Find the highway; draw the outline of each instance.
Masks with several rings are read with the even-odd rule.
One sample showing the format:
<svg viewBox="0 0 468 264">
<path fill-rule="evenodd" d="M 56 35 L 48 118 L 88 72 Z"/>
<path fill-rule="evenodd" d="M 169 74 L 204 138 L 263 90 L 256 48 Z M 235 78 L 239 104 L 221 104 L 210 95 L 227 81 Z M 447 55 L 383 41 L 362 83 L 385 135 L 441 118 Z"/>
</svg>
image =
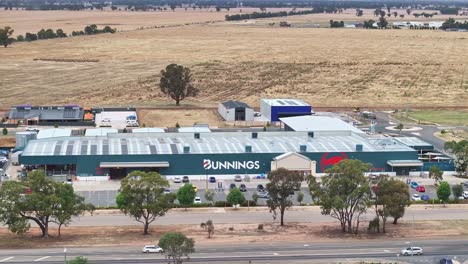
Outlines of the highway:
<svg viewBox="0 0 468 264">
<path fill-rule="evenodd" d="M 461 264 L 468 259 L 468 240 L 416 240 L 412 241 L 404 240 L 366 241 L 344 240 L 340 242 L 324 243 L 293 243 L 283 244 L 279 243 L 238 245 L 217 245 L 196 247 L 196 252 L 190 256 L 190 262 L 197 263 L 328 263 L 332 262 L 355 263 L 362 260 L 366 260 L 407 263 L 437 263 L 443 257 L 456 258 Z M 143 254 L 140 247 L 100 247 L 78 248 L 67 248 L 67 259 L 82 255 L 87 258 L 93 263 L 116 263 L 167 263 L 162 254 Z M 65 258 L 64 248 L 49 248 L 43 249 L 0 250 L 0 263 L 63 263 Z M 423 256 L 397 256 L 400 250 L 411 245 L 421 247 L 425 250 Z"/>
</svg>

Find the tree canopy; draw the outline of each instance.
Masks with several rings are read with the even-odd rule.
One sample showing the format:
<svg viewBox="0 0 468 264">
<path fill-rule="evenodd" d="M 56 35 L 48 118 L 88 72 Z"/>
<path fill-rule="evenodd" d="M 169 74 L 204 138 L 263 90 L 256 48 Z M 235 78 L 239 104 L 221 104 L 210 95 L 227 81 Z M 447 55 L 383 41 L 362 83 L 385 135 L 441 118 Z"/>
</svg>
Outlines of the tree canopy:
<svg viewBox="0 0 468 264">
<path fill-rule="evenodd" d="M 444 203 L 448 201 L 451 193 L 450 185 L 446 181 L 442 181 L 438 187 L 437 190 L 437 195 L 438 199 L 442 200 Z"/>
<path fill-rule="evenodd" d="M 383 177 L 379 182 L 375 191 L 376 196 L 375 203 L 376 213 L 378 217 L 382 219 L 382 229 L 384 233 L 386 232 L 385 227 L 387 219 L 390 216 L 394 218 L 394 224 L 396 224 L 399 218 L 403 217 L 405 212 L 405 208 L 410 205 L 410 195 L 408 187 L 404 182 L 391 178 L 387 177 Z"/>
<path fill-rule="evenodd" d="M 164 194 L 164 189 L 169 187 L 169 183 L 161 176 L 156 172 L 150 172 L 134 171 L 122 180 L 120 191 L 116 199 L 116 202 L 119 208 L 124 214 L 129 215 L 144 225 L 144 233 L 145 235 L 149 233 L 149 225 L 159 217 L 163 216 L 172 208 L 175 197 L 173 194 Z"/>
<path fill-rule="evenodd" d="M 14 31 L 11 27 L 8 26 L 3 28 L 0 28 L 0 45 L 3 45 L 5 48 L 13 42 L 15 40 L 10 36 L 12 35 Z"/>
<path fill-rule="evenodd" d="M 436 185 L 441 181 L 443 180 L 443 171 L 442 171 L 436 166 L 434 165 L 430 167 L 429 172 L 429 178 L 435 179 L 434 180 Z"/>
<path fill-rule="evenodd" d="M 236 205 L 241 204 L 245 202 L 245 198 L 243 194 L 240 190 L 239 188 L 235 188 L 231 189 L 227 196 L 226 200 L 233 205 Z"/>
<path fill-rule="evenodd" d="M 176 105 L 180 105 L 180 101 L 181 101 L 188 97 L 193 97 L 198 96 L 199 90 L 192 85 L 192 75 L 190 69 L 181 65 L 173 64 L 168 64 L 166 69 L 161 71 L 160 86 L 161 92 L 167 95 L 171 98 L 176 101 Z"/>
<path fill-rule="evenodd" d="M 345 159 L 326 171 L 327 175 L 321 178 L 321 183 L 317 182 L 314 177 L 310 177 L 309 182 L 309 187 L 313 196 L 316 200 L 317 204 L 321 207 L 323 215 L 329 215 L 339 221 L 343 232 L 348 232 L 350 233 L 357 232 L 359 228 L 360 216 L 365 213 L 370 204 L 370 190 L 368 178 L 363 174 L 369 170 L 370 165 L 357 160 Z"/>
<path fill-rule="evenodd" d="M 267 202 L 267 204 L 273 214 L 274 220 L 279 212 L 280 216 L 280 225 L 283 226 L 284 224 L 284 214 L 287 209 L 293 205 L 293 203 L 290 198 L 291 194 L 301 183 L 305 179 L 302 175 L 295 171 L 290 171 L 284 168 L 279 168 L 276 170 L 274 170 L 269 173 L 268 176 L 269 183 L 267 183 L 266 188 L 268 192 L 270 197 Z"/>
<path fill-rule="evenodd" d="M 43 237 L 48 237 L 49 233 L 49 223 L 55 223 L 59 225 L 59 235 L 61 226 L 70 224 L 73 216 L 77 216 L 82 214 L 87 211 L 94 211 L 94 205 L 84 203 L 84 198 L 75 193 L 71 185 L 64 183 L 56 182 L 46 176 L 43 170 L 37 170 L 29 173 L 26 182 L 6 181 L 0 189 L 0 221 L 5 223 L 10 231 L 17 233 L 25 233 L 30 227 L 29 221 L 36 223 L 41 230 Z"/>
<path fill-rule="evenodd" d="M 163 235 L 160 239 L 158 244 L 164 251 L 166 258 L 171 262 L 175 264 L 179 264 L 183 262 L 183 257 L 187 257 L 187 259 L 189 255 L 195 251 L 194 248 L 195 243 L 193 239 L 187 238 L 184 234 L 177 232 L 170 232 Z"/>
<path fill-rule="evenodd" d="M 444 148 L 449 151 L 455 155 L 455 168 L 457 172 L 457 173 L 461 174 L 467 171 L 468 165 L 468 141 L 466 140 L 462 140 L 458 142 L 452 141 L 450 141 L 445 143 Z"/>
<path fill-rule="evenodd" d="M 188 183 L 179 188 L 179 189 L 176 196 L 178 201 L 179 201 L 180 205 L 187 207 L 193 204 L 195 199 L 196 193 L 192 185 Z"/>
</svg>

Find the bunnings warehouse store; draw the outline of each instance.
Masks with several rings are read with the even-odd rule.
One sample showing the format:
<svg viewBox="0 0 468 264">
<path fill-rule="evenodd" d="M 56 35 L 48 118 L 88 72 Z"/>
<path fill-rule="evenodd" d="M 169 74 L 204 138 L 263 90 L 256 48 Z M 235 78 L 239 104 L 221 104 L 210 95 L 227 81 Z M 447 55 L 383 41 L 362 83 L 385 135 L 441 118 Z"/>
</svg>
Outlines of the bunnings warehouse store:
<svg viewBox="0 0 468 264">
<path fill-rule="evenodd" d="M 133 170 L 155 171 L 169 177 L 186 175 L 196 179 L 208 176 L 215 176 L 219 178 L 231 178 L 235 175 L 246 175 L 255 176 L 266 174 L 273 169 L 281 167 L 309 174 L 323 173 L 326 169 L 344 159 L 358 159 L 372 164 L 371 172 L 387 172 L 393 175 L 407 175 L 425 170 L 435 162 L 423 162 L 420 158 L 420 151 L 404 143 L 409 142 L 416 144 L 413 140 L 399 140 L 387 137 L 373 137 L 353 131 L 339 131 L 315 133 L 311 132 L 282 132 L 222 132 L 200 133 L 117 133 L 94 137 L 65 137 L 33 140 L 29 141 L 20 158 L 21 164 L 38 166 L 45 169 L 49 175 L 72 175 L 81 177 L 96 177 L 96 179 L 116 179 L 124 177 Z M 450 160 L 443 163 L 436 163 L 446 170 L 454 170 Z"/>
</svg>

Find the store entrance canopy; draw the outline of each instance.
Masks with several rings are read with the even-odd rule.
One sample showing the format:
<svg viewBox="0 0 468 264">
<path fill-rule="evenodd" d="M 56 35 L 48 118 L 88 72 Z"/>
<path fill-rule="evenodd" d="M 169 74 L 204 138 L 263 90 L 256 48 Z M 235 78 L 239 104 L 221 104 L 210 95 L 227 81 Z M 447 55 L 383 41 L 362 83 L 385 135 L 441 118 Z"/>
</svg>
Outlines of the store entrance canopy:
<svg viewBox="0 0 468 264">
<path fill-rule="evenodd" d="M 390 160 L 386 163 L 392 167 L 422 167 L 424 163 L 418 160 Z"/>
<path fill-rule="evenodd" d="M 101 162 L 100 165 L 101 168 L 156 168 L 164 168 L 169 167 L 169 162 Z"/>
</svg>

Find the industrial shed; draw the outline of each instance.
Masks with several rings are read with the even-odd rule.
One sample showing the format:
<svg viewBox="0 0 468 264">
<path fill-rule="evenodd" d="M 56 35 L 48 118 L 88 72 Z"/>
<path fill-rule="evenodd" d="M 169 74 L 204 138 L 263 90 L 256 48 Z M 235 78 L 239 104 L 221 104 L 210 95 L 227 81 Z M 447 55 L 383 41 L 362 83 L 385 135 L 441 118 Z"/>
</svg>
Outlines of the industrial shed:
<svg viewBox="0 0 468 264">
<path fill-rule="evenodd" d="M 253 121 L 254 119 L 254 111 L 250 106 L 245 103 L 237 101 L 229 100 L 218 105 L 218 113 L 222 116 L 224 120 L 229 121 Z"/>
<path fill-rule="evenodd" d="M 378 137 L 368 137 L 354 133 L 335 135 L 322 134 L 313 137 L 307 132 L 281 132 L 225 132 L 121 133 L 95 137 L 67 137 L 30 140 L 19 159 L 23 165 L 34 165 L 49 171 L 60 171 L 69 170 L 70 174 L 82 177 L 98 177 L 115 179 L 123 177 L 134 170 L 155 171 L 169 178 L 177 176 L 187 176 L 197 179 L 213 176 L 228 179 L 238 175 L 256 176 L 268 173 L 279 166 L 312 174 L 321 173 L 343 159 L 358 159 L 373 165 L 369 172 L 383 172 L 395 175 L 407 175 L 412 171 L 421 171 L 421 164 L 418 160 L 418 151 L 403 144 L 392 138 Z"/>
<path fill-rule="evenodd" d="M 292 131 L 313 132 L 317 135 L 326 133 L 328 135 L 340 135 L 353 133 L 360 134 L 365 134 L 363 131 L 355 127 L 351 124 L 346 122 L 341 119 L 335 117 L 325 116 L 317 116 L 301 116 L 280 118 L 280 120 L 284 126 L 284 130 L 288 131 Z"/>
<path fill-rule="evenodd" d="M 77 124 L 83 122 L 84 116 L 84 109 L 76 105 L 54 106 L 41 106 L 23 105 L 19 105 L 14 107 L 10 110 L 8 119 L 10 123 L 21 123 L 27 125 L 53 125 L 69 123 L 73 123 Z"/>
<path fill-rule="evenodd" d="M 260 111 L 263 117 L 267 119 L 272 122 L 276 122 L 279 121 L 279 118 L 288 117 L 309 115 L 313 114 L 311 105 L 301 100 L 295 99 L 261 99 L 260 106 Z"/>
</svg>

